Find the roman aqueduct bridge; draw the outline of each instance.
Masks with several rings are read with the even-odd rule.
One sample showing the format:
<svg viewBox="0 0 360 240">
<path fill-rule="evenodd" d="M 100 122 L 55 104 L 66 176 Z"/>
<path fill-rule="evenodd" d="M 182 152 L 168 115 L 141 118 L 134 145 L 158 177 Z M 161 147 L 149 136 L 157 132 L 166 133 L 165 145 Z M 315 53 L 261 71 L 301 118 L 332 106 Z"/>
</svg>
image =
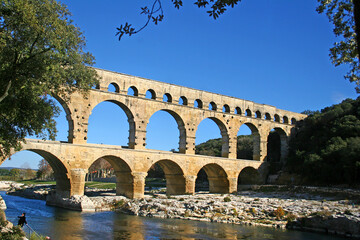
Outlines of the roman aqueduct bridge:
<svg viewBox="0 0 360 240">
<path fill-rule="evenodd" d="M 266 157 L 268 136 L 272 130 L 279 134 L 281 145 L 281 160 L 285 159 L 287 154 L 288 138 L 296 121 L 303 119 L 306 115 L 278 109 L 276 107 L 218 94 L 175 85 L 104 70 L 96 69 L 101 79 L 97 89 L 93 89 L 85 96 L 79 91 L 72 92 L 67 101 L 57 98 L 65 110 L 69 127 L 68 142 L 48 141 L 29 139 L 23 145 L 23 150 L 33 151 L 46 159 L 54 170 L 56 178 L 56 193 L 63 197 L 67 197 L 84 194 L 85 176 L 90 166 L 100 158 L 106 159 L 114 168 L 116 176 L 116 191 L 118 195 L 124 195 L 131 198 L 140 198 L 144 196 L 145 180 L 147 173 L 153 164 L 158 163 L 163 169 L 165 174 L 168 194 L 193 194 L 195 190 L 195 181 L 200 170 L 204 169 L 208 177 L 210 192 L 225 193 L 236 192 L 239 180 L 246 179 L 247 173 L 256 173 L 261 177 L 265 175 L 267 167 Z M 92 111 L 96 106 L 104 101 L 108 101 L 116 104 L 125 112 L 128 119 L 129 129 L 128 146 L 117 146 L 87 143 L 88 121 Z M 166 111 L 176 120 L 179 131 L 179 151 L 175 153 L 166 151 L 146 149 L 146 130 L 150 117 L 158 111 Z M 195 134 L 200 122 L 207 118 L 213 120 L 219 128 L 222 136 L 222 157 L 214 157 L 199 155 L 195 155 Z M 253 143 L 253 159 L 236 159 L 237 153 L 237 134 L 242 124 L 248 125 L 252 133 Z M 113 86 L 115 92 L 108 91 L 109 84 Z"/>
</svg>

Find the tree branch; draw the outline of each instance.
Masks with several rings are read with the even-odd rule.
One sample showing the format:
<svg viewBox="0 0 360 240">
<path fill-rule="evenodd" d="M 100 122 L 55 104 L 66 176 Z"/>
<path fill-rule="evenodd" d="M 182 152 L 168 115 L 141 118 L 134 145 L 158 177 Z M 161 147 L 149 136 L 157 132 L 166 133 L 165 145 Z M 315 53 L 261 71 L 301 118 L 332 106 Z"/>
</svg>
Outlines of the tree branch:
<svg viewBox="0 0 360 240">
<path fill-rule="evenodd" d="M 8 92 L 11 86 L 12 82 L 11 80 L 10 80 L 7 85 L 5 89 L 5 90 L 4 94 L 0 97 L 0 102 L 1 102 L 8 96 Z"/>
</svg>

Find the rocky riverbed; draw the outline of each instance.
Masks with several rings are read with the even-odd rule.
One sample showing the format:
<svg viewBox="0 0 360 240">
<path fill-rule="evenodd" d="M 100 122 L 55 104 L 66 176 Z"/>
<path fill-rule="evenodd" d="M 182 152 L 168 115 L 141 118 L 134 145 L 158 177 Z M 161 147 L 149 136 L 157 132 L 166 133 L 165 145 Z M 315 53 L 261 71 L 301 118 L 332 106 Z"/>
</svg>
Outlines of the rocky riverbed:
<svg viewBox="0 0 360 240">
<path fill-rule="evenodd" d="M 303 187 L 290 187 L 266 186 L 254 187 L 250 190 L 242 191 L 235 194 L 212 194 L 201 192 L 194 195 L 186 195 L 168 196 L 158 191 L 148 192 L 143 199 L 130 199 L 120 196 L 115 196 L 114 190 L 98 189 L 86 189 L 86 196 L 76 196 L 69 199 L 59 199 L 53 194 L 52 186 L 44 186 L 26 187 L 22 186 L 20 190 L 12 190 L 8 193 L 28 197 L 42 199 L 47 195 L 47 204 L 59 205 L 75 210 L 92 211 L 106 211 L 113 210 L 139 216 L 165 218 L 170 218 L 238 224 L 269 226 L 279 228 L 288 228 L 315 231 L 352 237 L 360 238 L 360 191 L 339 189 L 334 189 Z"/>
</svg>

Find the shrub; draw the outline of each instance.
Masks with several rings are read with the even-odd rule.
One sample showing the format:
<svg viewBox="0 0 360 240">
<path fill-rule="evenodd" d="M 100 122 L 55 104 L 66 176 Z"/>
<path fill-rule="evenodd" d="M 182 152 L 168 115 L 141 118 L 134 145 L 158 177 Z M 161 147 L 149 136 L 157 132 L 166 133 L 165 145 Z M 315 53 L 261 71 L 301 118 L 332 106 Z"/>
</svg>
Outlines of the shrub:
<svg viewBox="0 0 360 240">
<path fill-rule="evenodd" d="M 297 216 L 295 214 L 291 213 L 290 213 L 286 215 L 286 218 L 287 222 L 292 222 L 296 220 Z"/>
<path fill-rule="evenodd" d="M 278 218 L 278 220 L 282 219 L 282 218 L 285 214 L 285 212 L 282 207 L 278 207 L 277 209 L 273 211 L 273 213 L 277 220 Z"/>
<path fill-rule="evenodd" d="M 186 199 L 182 198 L 179 198 L 179 201 L 184 201 Z"/>
<path fill-rule="evenodd" d="M 118 201 L 114 201 L 113 203 L 113 207 L 114 209 L 118 209 L 122 207 L 125 203 L 125 200 L 122 199 Z"/>
<path fill-rule="evenodd" d="M 224 202 L 230 202 L 231 200 L 231 198 L 229 197 L 225 197 L 224 200 Z"/>
</svg>

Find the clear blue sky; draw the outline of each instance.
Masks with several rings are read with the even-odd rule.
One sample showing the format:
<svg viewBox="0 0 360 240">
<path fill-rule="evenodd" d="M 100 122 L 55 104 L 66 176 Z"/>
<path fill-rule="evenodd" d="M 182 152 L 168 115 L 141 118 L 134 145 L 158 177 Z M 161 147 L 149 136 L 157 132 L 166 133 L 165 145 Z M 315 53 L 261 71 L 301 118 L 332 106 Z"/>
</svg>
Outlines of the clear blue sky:
<svg viewBox="0 0 360 240">
<path fill-rule="evenodd" d="M 320 15 L 315 11 L 318 1 L 260 0 L 245 0 L 233 9 L 229 10 L 217 20 L 210 18 L 203 9 L 199 9 L 189 1 L 184 1 L 184 7 L 178 10 L 173 7 L 170 0 L 163 0 L 165 20 L 157 26 L 150 24 L 146 29 L 130 38 L 126 36 L 119 42 L 115 36 L 117 26 L 128 21 L 139 27 L 146 21 L 145 16 L 140 15 L 140 8 L 153 1 L 103 1 L 100 5 L 98 1 L 61 1 L 66 4 L 73 15 L 74 22 L 84 33 L 87 43 L 87 48 L 96 58 L 96 67 L 109 70 L 199 89 L 271 105 L 291 111 L 318 110 L 330 105 L 340 103 L 344 98 L 357 98 L 353 85 L 343 78 L 346 67 L 333 67 L 328 56 L 329 49 L 336 40 L 332 31 L 332 26 L 325 15 Z M 89 142 L 119 145 L 127 145 L 128 127 L 124 113 L 112 103 L 102 103 L 95 108 L 89 120 Z M 149 120 L 147 140 L 149 149 L 169 150 L 178 146 L 178 130 L 174 119 L 168 113 L 158 112 Z M 200 124 L 197 134 L 197 144 L 212 138 L 220 138 L 219 128 L 210 120 L 206 120 Z M 20 167 L 26 163 L 36 169 L 39 155 L 25 151 L 14 155 L 11 161 L 6 161 L 2 166 L 13 166 Z M 68 129 L 64 113 L 58 119 L 58 140 L 66 140 Z M 101 128 L 99 123 L 106 123 L 107 128 Z"/>
</svg>

